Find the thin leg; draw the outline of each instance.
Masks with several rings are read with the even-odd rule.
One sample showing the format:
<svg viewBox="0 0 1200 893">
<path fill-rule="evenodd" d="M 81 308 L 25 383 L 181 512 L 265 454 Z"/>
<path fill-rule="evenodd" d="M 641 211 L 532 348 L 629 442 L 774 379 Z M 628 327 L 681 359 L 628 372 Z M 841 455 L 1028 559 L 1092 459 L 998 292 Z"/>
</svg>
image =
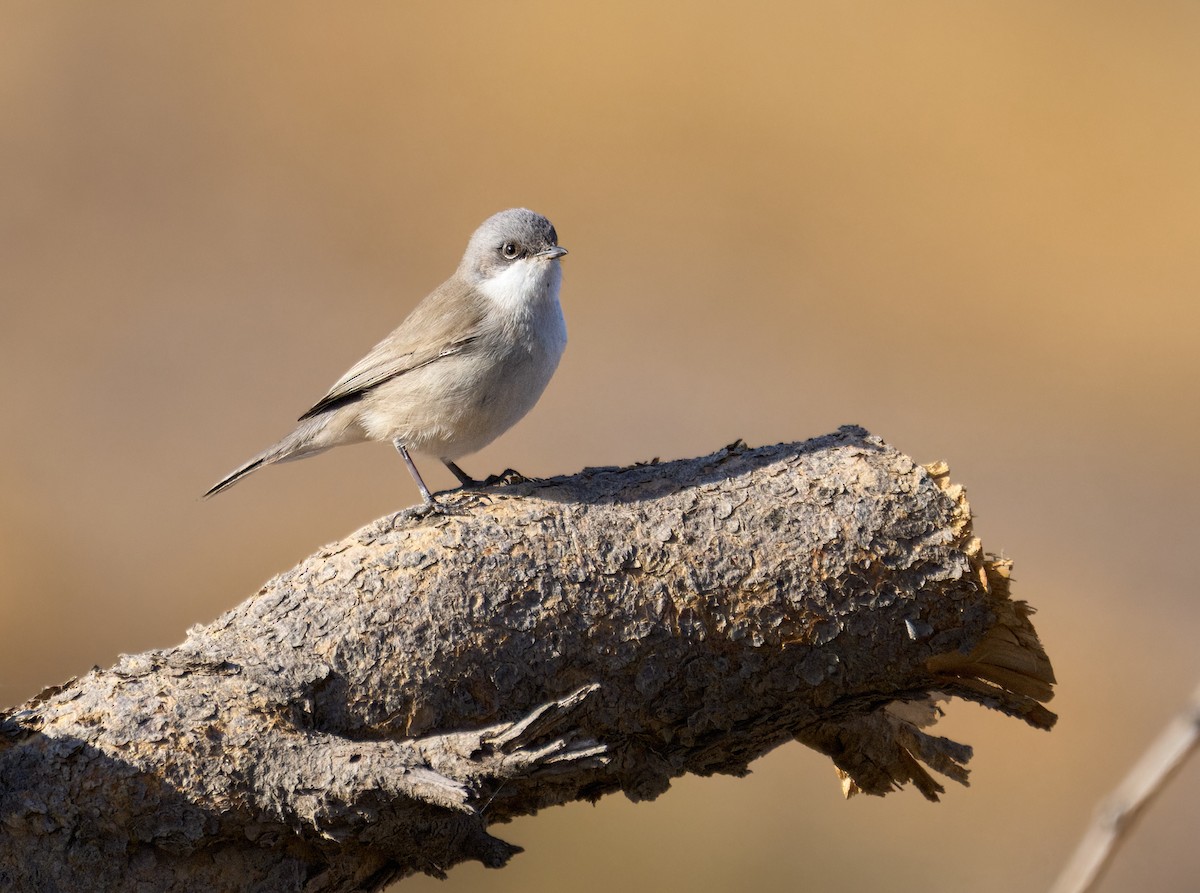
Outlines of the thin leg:
<svg viewBox="0 0 1200 893">
<path fill-rule="evenodd" d="M 452 461 L 443 459 L 444 464 L 454 475 L 459 481 L 464 488 L 471 488 L 480 486 L 481 482 L 471 477 Z"/>
<path fill-rule="evenodd" d="M 400 454 L 407 466 L 409 471 L 417 485 L 420 491 L 424 501 L 428 505 L 435 505 L 436 502 L 420 475 L 404 444 L 397 438 L 393 444 Z"/>
</svg>

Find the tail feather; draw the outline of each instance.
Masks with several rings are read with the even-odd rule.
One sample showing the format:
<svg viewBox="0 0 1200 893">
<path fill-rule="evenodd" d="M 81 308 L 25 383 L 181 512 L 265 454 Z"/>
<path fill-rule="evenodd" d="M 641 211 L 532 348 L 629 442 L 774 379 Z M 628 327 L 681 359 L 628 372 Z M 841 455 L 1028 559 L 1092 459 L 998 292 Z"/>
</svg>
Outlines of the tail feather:
<svg viewBox="0 0 1200 893">
<path fill-rule="evenodd" d="M 249 474 L 269 463 L 263 455 L 249 461 L 228 475 L 204 493 L 202 498 L 209 498 L 233 485 Z"/>
<path fill-rule="evenodd" d="M 302 423 L 289 435 L 261 452 L 236 469 L 212 487 L 202 497 L 207 499 L 229 488 L 254 471 L 275 463 L 294 460 L 318 454 L 333 446 L 336 442 L 326 442 L 328 415 L 324 415 L 309 419 Z"/>
</svg>

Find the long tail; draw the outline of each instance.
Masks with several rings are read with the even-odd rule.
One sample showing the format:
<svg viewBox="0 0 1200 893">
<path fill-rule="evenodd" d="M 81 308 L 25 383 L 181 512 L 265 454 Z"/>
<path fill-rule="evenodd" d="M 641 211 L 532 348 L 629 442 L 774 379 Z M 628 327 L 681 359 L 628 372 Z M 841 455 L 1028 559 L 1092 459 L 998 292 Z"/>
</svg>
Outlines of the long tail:
<svg viewBox="0 0 1200 893">
<path fill-rule="evenodd" d="M 329 442 L 328 437 L 322 437 L 330 417 L 327 413 L 303 421 L 293 432 L 247 461 L 208 490 L 202 498 L 208 498 L 229 488 L 254 471 L 272 464 L 313 456 L 334 446 L 338 441 Z"/>
</svg>

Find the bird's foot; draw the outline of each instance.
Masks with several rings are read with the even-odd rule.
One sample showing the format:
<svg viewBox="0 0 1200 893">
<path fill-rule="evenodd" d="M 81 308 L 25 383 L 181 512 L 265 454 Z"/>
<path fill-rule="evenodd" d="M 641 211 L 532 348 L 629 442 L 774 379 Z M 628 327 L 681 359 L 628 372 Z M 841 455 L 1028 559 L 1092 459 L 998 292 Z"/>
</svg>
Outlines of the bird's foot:
<svg viewBox="0 0 1200 893">
<path fill-rule="evenodd" d="M 533 480 L 510 468 L 498 474 L 493 474 L 482 480 L 474 479 L 453 462 L 448 460 L 442 460 L 446 467 L 453 473 L 460 483 L 460 490 L 471 490 L 502 485 L 525 483 Z"/>
<path fill-rule="evenodd" d="M 525 483 L 531 482 L 536 479 L 527 477 L 513 469 L 509 468 L 498 474 L 491 475 L 479 484 L 484 487 Z"/>
<path fill-rule="evenodd" d="M 437 516 L 460 516 L 469 514 L 468 507 L 460 497 L 451 505 L 431 497 L 420 504 L 401 510 L 393 515 L 390 522 L 391 529 L 395 529 L 397 523 L 401 518 L 417 520 L 423 520 Z"/>
</svg>

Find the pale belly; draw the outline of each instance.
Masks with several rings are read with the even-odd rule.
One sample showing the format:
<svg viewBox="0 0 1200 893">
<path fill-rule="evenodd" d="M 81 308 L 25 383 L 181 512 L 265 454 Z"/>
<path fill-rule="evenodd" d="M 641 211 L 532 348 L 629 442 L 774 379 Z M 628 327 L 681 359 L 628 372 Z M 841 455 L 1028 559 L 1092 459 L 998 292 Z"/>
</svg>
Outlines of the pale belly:
<svg viewBox="0 0 1200 893">
<path fill-rule="evenodd" d="M 364 397 L 358 417 L 370 440 L 401 440 L 408 448 L 449 461 L 480 450 L 526 415 L 540 397 L 558 365 L 560 353 L 539 343 L 533 350 L 511 349 L 492 354 L 472 353 L 449 357 L 386 382 Z"/>
</svg>

